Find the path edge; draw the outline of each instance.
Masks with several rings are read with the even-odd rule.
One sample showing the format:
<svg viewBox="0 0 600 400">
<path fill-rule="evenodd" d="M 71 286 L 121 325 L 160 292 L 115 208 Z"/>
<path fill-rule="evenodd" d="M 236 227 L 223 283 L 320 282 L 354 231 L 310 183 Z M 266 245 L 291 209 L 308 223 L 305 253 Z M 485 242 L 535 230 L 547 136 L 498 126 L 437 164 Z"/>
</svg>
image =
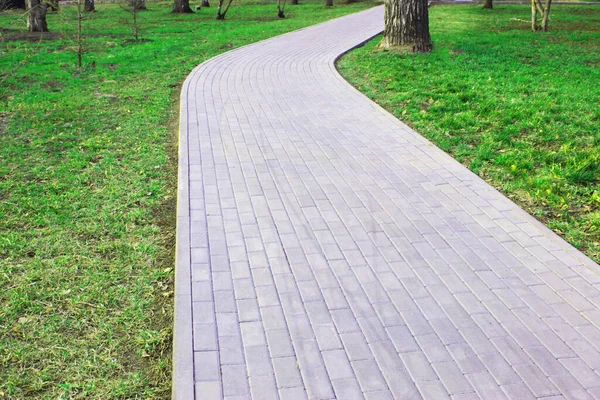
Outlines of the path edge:
<svg viewBox="0 0 600 400">
<path fill-rule="evenodd" d="M 370 98 L 347 80 L 340 72 L 337 66 L 338 61 L 344 56 L 355 49 L 361 47 L 378 36 L 383 33 L 383 29 L 381 32 L 353 47 L 345 51 L 331 60 L 330 66 L 340 80 L 344 82 L 350 89 L 357 93 L 367 102 L 372 104 L 383 114 L 405 130 L 411 132 L 415 138 L 419 139 L 424 145 L 434 147 L 440 151 L 451 162 L 461 167 L 493 195 L 498 201 L 507 202 L 511 207 L 511 211 L 515 212 L 522 222 L 528 223 L 531 227 L 539 232 L 543 236 L 550 240 L 592 272 L 600 276 L 600 265 L 542 222 L 532 215 L 495 187 L 476 174 L 434 143 L 424 136 L 409 126 L 404 122 L 382 106 Z"/>
<path fill-rule="evenodd" d="M 182 87 L 180 97 L 180 111 L 178 161 L 177 212 L 176 235 L 174 304 L 172 365 L 172 400 L 188 400 L 194 398 L 193 349 L 192 307 L 191 286 L 191 255 L 190 240 L 191 234 L 189 212 L 189 162 L 187 97 L 191 79 L 197 68 L 188 75 Z"/>
</svg>

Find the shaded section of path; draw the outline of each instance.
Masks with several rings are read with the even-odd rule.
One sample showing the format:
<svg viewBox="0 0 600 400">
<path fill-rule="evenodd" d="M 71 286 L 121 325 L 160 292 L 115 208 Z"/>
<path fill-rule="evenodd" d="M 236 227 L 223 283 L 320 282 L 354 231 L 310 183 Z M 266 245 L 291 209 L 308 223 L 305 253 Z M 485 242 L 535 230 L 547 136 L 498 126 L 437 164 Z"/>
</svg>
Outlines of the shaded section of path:
<svg viewBox="0 0 600 400">
<path fill-rule="evenodd" d="M 186 81 L 182 93 L 176 301 L 174 398 L 181 399 L 391 399 L 462 399 L 595 398 L 600 398 L 599 267 L 458 163 L 348 85 L 336 72 L 333 61 L 342 53 L 382 31 L 383 9 L 379 7 L 226 53 L 199 66 Z"/>
</svg>

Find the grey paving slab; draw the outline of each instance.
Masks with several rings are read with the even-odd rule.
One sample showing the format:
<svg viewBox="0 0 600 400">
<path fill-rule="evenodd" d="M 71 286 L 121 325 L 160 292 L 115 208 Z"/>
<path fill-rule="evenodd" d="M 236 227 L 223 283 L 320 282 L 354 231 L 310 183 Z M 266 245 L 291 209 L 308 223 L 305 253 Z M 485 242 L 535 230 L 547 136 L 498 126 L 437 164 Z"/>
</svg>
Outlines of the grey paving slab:
<svg viewBox="0 0 600 400">
<path fill-rule="evenodd" d="M 340 55 L 382 31 L 384 11 L 379 7 L 225 53 L 196 67 L 182 88 L 181 107 L 173 399 L 251 398 L 256 399 L 451 399 L 600 398 L 600 267 L 436 147 L 351 87 L 336 71 L 334 63 Z"/>
</svg>

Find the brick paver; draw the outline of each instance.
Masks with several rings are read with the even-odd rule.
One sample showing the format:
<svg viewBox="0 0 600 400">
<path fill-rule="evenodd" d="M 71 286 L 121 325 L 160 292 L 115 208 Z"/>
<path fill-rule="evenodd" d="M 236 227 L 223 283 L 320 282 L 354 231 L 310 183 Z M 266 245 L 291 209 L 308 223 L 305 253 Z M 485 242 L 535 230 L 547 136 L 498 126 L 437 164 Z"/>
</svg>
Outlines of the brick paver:
<svg viewBox="0 0 600 400">
<path fill-rule="evenodd" d="M 176 291 L 174 397 L 178 399 L 428 399 L 504 399 L 551 398 L 584 399 L 600 397 L 600 268 L 472 173 L 347 84 L 334 69 L 337 56 L 382 31 L 383 9 L 379 7 L 226 53 L 199 66 L 189 77 L 182 90 Z"/>
</svg>

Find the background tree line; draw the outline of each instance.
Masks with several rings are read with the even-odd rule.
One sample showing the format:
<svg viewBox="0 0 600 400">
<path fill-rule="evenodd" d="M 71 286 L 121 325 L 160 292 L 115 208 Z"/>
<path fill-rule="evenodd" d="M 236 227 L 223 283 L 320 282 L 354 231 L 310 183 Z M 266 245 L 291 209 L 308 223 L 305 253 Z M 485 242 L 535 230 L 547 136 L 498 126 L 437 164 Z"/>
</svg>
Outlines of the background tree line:
<svg viewBox="0 0 600 400">
<path fill-rule="evenodd" d="M 59 4 L 59 0 L 0 0 L 0 12 L 13 9 L 22 9 L 27 11 L 28 27 L 29 32 L 49 32 L 46 16 L 48 12 L 58 12 L 60 8 Z M 172 13 L 195 13 L 190 4 L 190 0 L 174 0 Z M 216 19 L 223 20 L 232 4 L 233 0 L 218 0 L 216 12 Z M 131 11 L 134 16 L 136 12 L 147 9 L 145 0 L 126 0 Z M 78 6 L 82 7 L 82 12 L 87 13 L 96 12 L 96 7 L 95 0 L 77 0 Z M 281 18 L 285 18 L 285 8 L 288 0 L 277 0 L 277 16 Z M 202 7 L 207 8 L 211 6 L 209 0 L 202 0 L 202 5 L 194 7 L 198 10 Z M 325 6 L 329 7 L 333 6 L 333 0 L 325 0 Z M 299 0 L 291 0 L 291 4 L 295 5 L 299 4 Z M 351 3 L 356 0 L 346 0 L 346 3 Z"/>
<path fill-rule="evenodd" d="M 430 52 L 433 46 L 429 32 L 429 25 L 428 14 L 429 0 L 385 0 L 385 27 L 383 47 L 401 47 L 416 52 Z M 59 0 L 0 0 L 0 11 L 8 9 L 25 9 L 28 13 L 28 28 L 30 32 L 48 32 L 46 17 L 47 11 L 59 11 Z M 547 32 L 552 0 L 531 0 L 532 17 L 531 24 L 533 31 L 541 30 Z M 189 0 L 174 0 L 172 13 L 193 13 Z M 232 4 L 233 0 L 219 0 L 218 2 L 216 18 L 223 20 Z M 137 11 L 146 9 L 146 0 L 127 0 L 134 16 Z M 83 1 L 83 13 L 96 12 L 95 0 L 77 0 L 80 7 Z M 285 7 L 288 0 L 277 0 L 277 16 L 285 19 Z M 493 0 L 484 0 L 483 8 L 493 9 Z M 324 0 L 327 7 L 333 6 L 333 0 Z M 209 0 L 203 0 L 202 7 L 210 7 Z M 291 4 L 297 5 L 299 0 L 291 0 Z M 538 22 L 538 14 L 541 15 L 541 23 Z M 347 4 L 355 0 L 346 0 Z M 195 9 L 201 9 L 198 5 Z"/>
</svg>

